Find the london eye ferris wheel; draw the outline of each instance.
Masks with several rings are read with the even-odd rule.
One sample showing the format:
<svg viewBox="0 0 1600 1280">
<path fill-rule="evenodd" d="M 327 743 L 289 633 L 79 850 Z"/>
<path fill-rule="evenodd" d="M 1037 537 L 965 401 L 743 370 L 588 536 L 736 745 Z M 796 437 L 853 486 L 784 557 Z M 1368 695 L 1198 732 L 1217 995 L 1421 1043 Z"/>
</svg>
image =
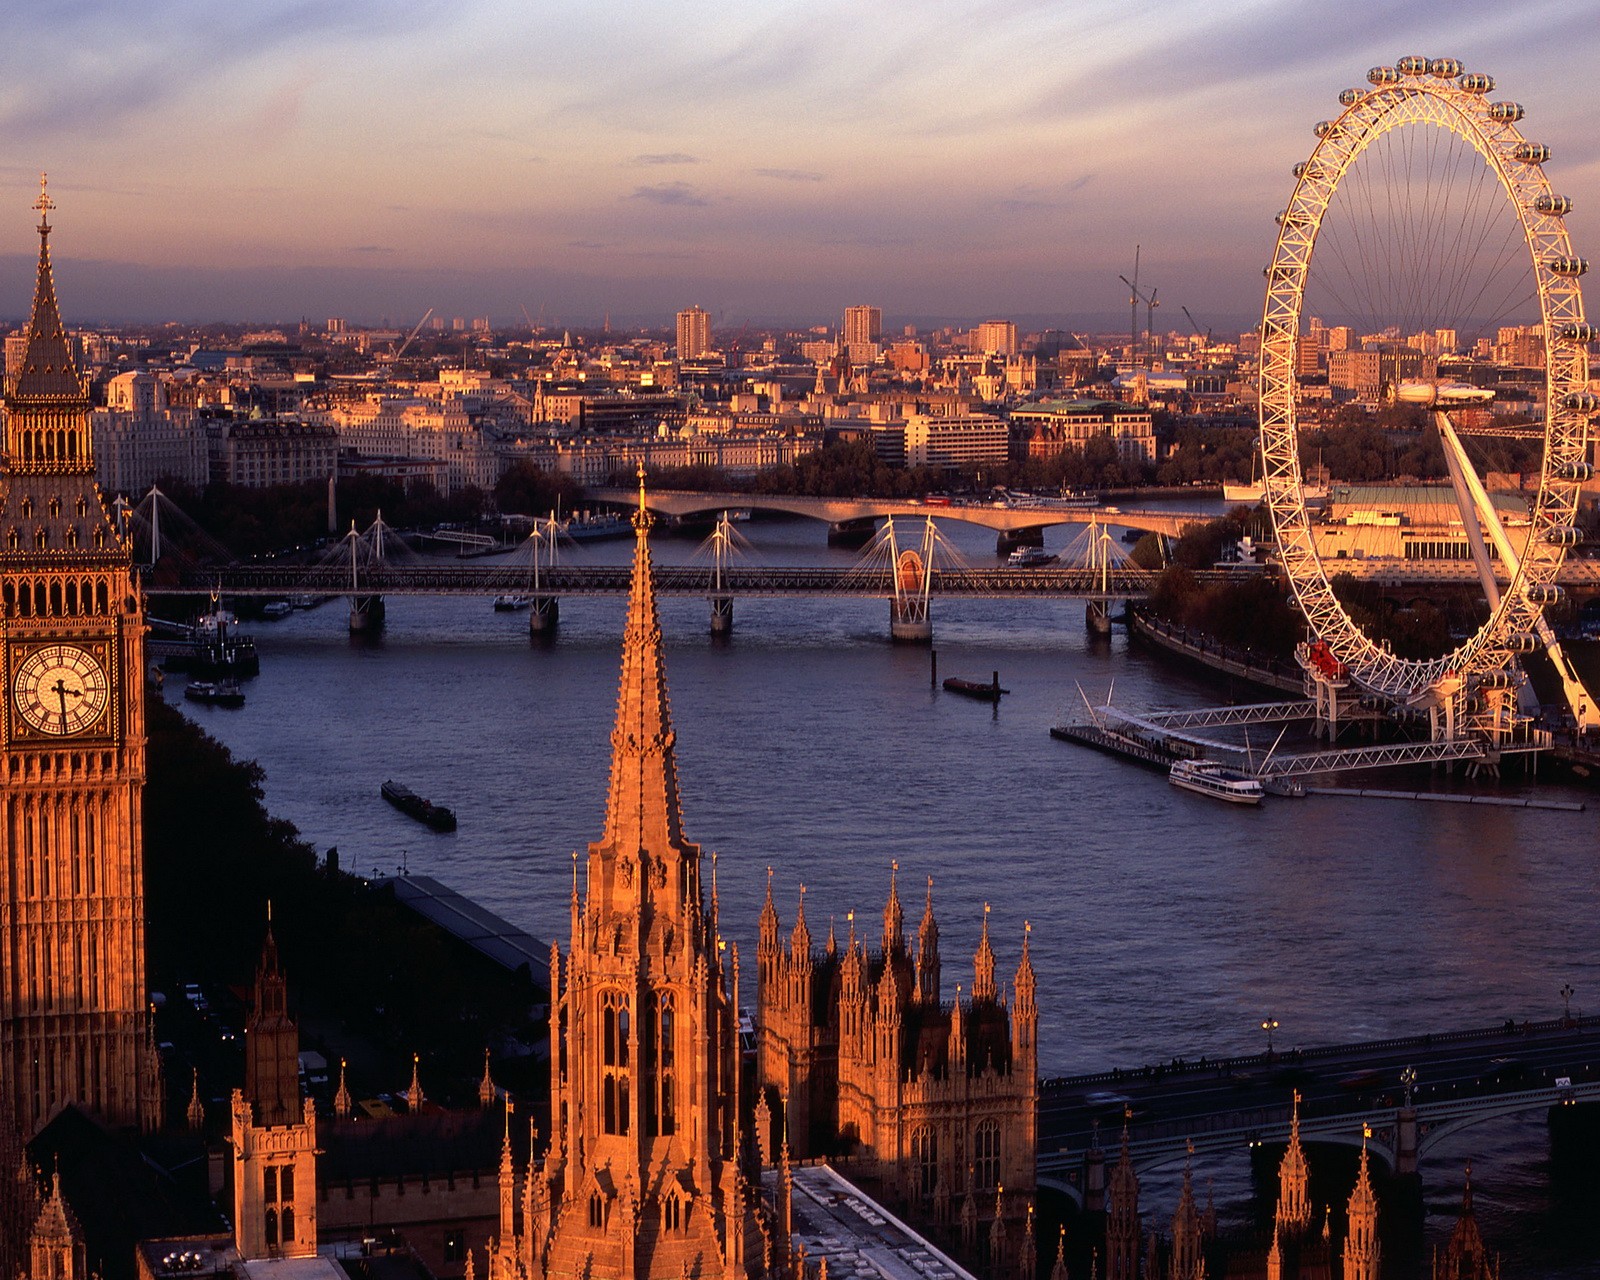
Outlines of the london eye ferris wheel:
<svg viewBox="0 0 1600 1280">
<path fill-rule="evenodd" d="M 1494 80 L 1451 59 L 1410 56 L 1368 72 L 1368 87 L 1344 90 L 1338 117 L 1316 124 L 1317 142 L 1308 160 L 1296 166 L 1294 193 L 1282 214 L 1267 283 L 1260 347 L 1260 439 L 1266 495 L 1284 568 L 1312 639 L 1300 654 L 1311 681 L 1335 679 L 1395 705 L 1440 707 L 1435 736 L 1504 731 L 1520 655 L 1549 647 L 1577 712 L 1576 682 L 1544 620 L 1544 607 L 1563 598 L 1558 576 L 1567 550 L 1580 540 L 1575 521 L 1581 485 L 1593 475 L 1587 460 L 1590 418 L 1600 403 L 1589 389 L 1588 348 L 1598 331 L 1586 322 L 1579 281 L 1588 264 L 1572 250 L 1564 220 L 1572 202 L 1552 189 L 1544 170 L 1550 149 L 1522 135 L 1523 107 L 1494 97 Z M 1378 358 L 1390 399 L 1417 407 L 1436 430 L 1450 487 L 1434 490 L 1455 507 L 1445 519 L 1460 528 L 1488 605 L 1488 616 L 1471 635 L 1435 657 L 1402 657 L 1362 627 L 1333 588 L 1338 567 L 1319 546 L 1319 528 L 1306 506 L 1299 425 L 1304 322 L 1314 315 L 1335 324 Z M 1507 332 L 1542 335 L 1543 421 L 1513 425 L 1487 406 L 1495 394 L 1483 364 L 1465 357 Z M 1494 456 L 1485 442 L 1510 437 L 1521 451 L 1523 497 L 1510 505 L 1488 491 Z"/>
</svg>

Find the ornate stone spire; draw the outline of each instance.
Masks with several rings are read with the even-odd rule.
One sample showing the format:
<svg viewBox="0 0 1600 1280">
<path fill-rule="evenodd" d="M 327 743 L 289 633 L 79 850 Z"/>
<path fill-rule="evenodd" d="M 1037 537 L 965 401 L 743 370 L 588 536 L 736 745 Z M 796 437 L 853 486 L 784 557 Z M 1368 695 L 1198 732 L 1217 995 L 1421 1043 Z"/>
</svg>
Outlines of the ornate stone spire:
<svg viewBox="0 0 1600 1280">
<path fill-rule="evenodd" d="M 205 1116 L 204 1107 L 199 1094 L 197 1069 L 192 1069 L 192 1089 L 187 1111 L 187 1120 L 190 1130 L 197 1133 L 202 1131 L 204 1127 Z"/>
<path fill-rule="evenodd" d="M 1064 1255 L 1065 1229 L 1063 1225 L 1058 1231 L 1058 1247 L 1054 1264 L 1050 1273 L 1049 1280 L 1068 1280 L 1068 1273 Z"/>
<path fill-rule="evenodd" d="M 882 950 L 887 958 L 892 952 L 905 950 L 903 910 L 898 896 L 897 887 L 898 859 L 891 862 L 891 881 L 888 897 L 883 914 Z"/>
<path fill-rule="evenodd" d="M 1191 1156 L 1185 1163 L 1181 1195 L 1172 1225 L 1172 1261 L 1171 1274 L 1174 1280 L 1205 1280 L 1205 1262 L 1202 1248 L 1203 1236 L 1199 1213 L 1194 1196 L 1191 1165 L 1192 1149 L 1191 1143 Z"/>
<path fill-rule="evenodd" d="M 1137 1280 L 1139 1259 L 1139 1184 L 1131 1157 L 1129 1119 L 1125 1110 L 1120 1157 L 1110 1176 L 1110 1201 L 1106 1229 L 1107 1268 L 1106 1280 Z"/>
<path fill-rule="evenodd" d="M 87 391 L 76 370 L 56 299 L 48 241 L 50 227 L 47 214 L 56 206 L 48 196 L 46 175 L 41 174 L 41 194 L 34 207 L 41 214 L 38 229 L 41 241 L 33 309 L 26 330 L 26 346 L 19 369 L 7 371 L 10 376 L 9 399 L 23 401 L 82 402 L 87 400 Z"/>
<path fill-rule="evenodd" d="M 648 539 L 651 518 L 647 510 L 641 466 L 638 509 L 634 516 L 636 538 L 615 725 L 611 737 L 611 775 L 602 839 L 589 846 L 589 909 L 626 915 L 648 903 L 652 913 L 681 919 L 692 902 L 694 917 L 700 917 L 699 846 L 687 841 L 682 833 L 672 725 Z"/>
<path fill-rule="evenodd" d="M 939 931 L 934 915 L 932 899 L 933 877 L 928 875 L 925 908 L 918 931 L 918 947 L 916 961 L 916 989 L 919 1002 L 925 1005 L 936 1005 L 939 1000 L 940 977 L 939 942 Z"/>
<path fill-rule="evenodd" d="M 1290 1139 L 1280 1166 L 1280 1194 L 1274 1220 L 1290 1235 L 1301 1233 L 1309 1226 L 1313 1214 L 1309 1198 L 1309 1173 L 1307 1161 L 1299 1136 L 1298 1113 L 1300 1095 L 1297 1089 L 1293 1095 Z"/>
<path fill-rule="evenodd" d="M 791 959 L 802 961 L 809 957 L 811 949 L 811 937 L 804 913 L 804 905 L 806 885 L 800 884 L 796 920 L 792 931 L 790 947 Z"/>
<path fill-rule="evenodd" d="M 425 1098 L 420 1082 L 419 1073 L 419 1054 L 413 1053 L 413 1070 L 411 1080 L 405 1095 L 407 1100 L 408 1110 L 412 1114 L 419 1112 Z"/>
<path fill-rule="evenodd" d="M 346 1082 L 346 1060 L 341 1056 L 339 1084 L 334 1099 L 334 1111 L 337 1118 L 347 1118 L 353 1113 L 353 1101 Z"/>
<path fill-rule="evenodd" d="M 478 1094 L 481 1108 L 488 1109 L 496 1099 L 498 1091 L 492 1077 L 490 1063 L 490 1049 L 484 1048 L 484 1073 L 479 1083 Z"/>
<path fill-rule="evenodd" d="M 972 997 L 975 1002 L 983 1000 L 993 1001 L 997 995 L 995 976 L 995 958 L 990 941 L 988 925 L 990 905 L 985 902 L 981 940 L 974 957 L 974 977 Z"/>
<path fill-rule="evenodd" d="M 1377 1204 L 1369 1174 L 1369 1160 L 1366 1141 L 1368 1134 L 1364 1131 L 1357 1181 L 1348 1204 L 1347 1233 L 1341 1254 L 1343 1280 L 1378 1280 L 1380 1251 L 1377 1235 Z"/>
<path fill-rule="evenodd" d="M 1434 1276 L 1446 1280 L 1498 1280 L 1499 1270 L 1498 1260 L 1492 1263 L 1475 1218 L 1471 1177 L 1471 1164 L 1469 1160 L 1466 1166 L 1461 1215 L 1447 1243 L 1442 1263 L 1436 1254 L 1434 1262 Z"/>
<path fill-rule="evenodd" d="M 269 907 L 268 923 L 256 977 L 254 1008 L 245 1041 L 245 1098 L 252 1105 L 254 1123 L 263 1127 L 296 1123 L 301 1119 L 302 1103 L 299 1087 L 298 1030 L 287 1009 L 286 981 L 281 971 L 275 939 L 271 928 Z"/>
</svg>

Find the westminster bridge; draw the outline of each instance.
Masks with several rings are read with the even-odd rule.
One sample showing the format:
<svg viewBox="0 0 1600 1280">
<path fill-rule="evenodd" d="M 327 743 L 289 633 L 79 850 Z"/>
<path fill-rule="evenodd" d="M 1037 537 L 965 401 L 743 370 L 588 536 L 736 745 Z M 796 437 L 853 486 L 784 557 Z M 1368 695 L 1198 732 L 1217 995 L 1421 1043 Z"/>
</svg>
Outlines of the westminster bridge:
<svg viewBox="0 0 1600 1280">
<path fill-rule="evenodd" d="M 1504 1024 L 1497 1027 L 1214 1059 L 1174 1059 L 1166 1064 L 1044 1080 L 1039 1087 L 1039 1179 L 1092 1206 L 1104 1192 L 1105 1166 L 1118 1158 L 1122 1125 L 1127 1121 L 1130 1158 L 1141 1172 L 1167 1166 L 1197 1155 L 1242 1154 L 1262 1145 L 1288 1143 L 1294 1094 L 1299 1093 L 1299 1132 L 1304 1142 L 1359 1146 L 1365 1141 L 1373 1155 L 1399 1174 L 1413 1174 L 1430 1148 L 1471 1125 L 1508 1115 L 1600 1102 L 1600 1016 Z"/>
</svg>

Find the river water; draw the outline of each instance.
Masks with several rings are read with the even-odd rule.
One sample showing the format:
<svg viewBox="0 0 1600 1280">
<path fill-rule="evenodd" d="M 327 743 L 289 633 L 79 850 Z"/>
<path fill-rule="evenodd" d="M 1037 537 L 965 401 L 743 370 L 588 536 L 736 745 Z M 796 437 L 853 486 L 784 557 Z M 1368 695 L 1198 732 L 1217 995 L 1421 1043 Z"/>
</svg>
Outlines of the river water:
<svg viewBox="0 0 1600 1280">
<path fill-rule="evenodd" d="M 1278 1048 L 1488 1024 L 1560 1013 L 1563 983 L 1600 1008 L 1595 793 L 1543 787 L 1541 795 L 1591 802 L 1583 814 L 1311 796 L 1242 811 L 1172 789 L 1161 776 L 1048 737 L 1047 728 L 1082 711 L 1078 689 L 1133 709 L 1217 703 L 1219 690 L 1129 646 L 1120 630 L 1109 643 L 1087 637 L 1081 602 L 934 601 L 939 673 L 986 679 L 996 669 L 1009 693 L 998 710 L 931 688 L 928 651 L 890 646 L 882 600 L 737 601 L 732 642 L 712 643 L 704 600 L 661 601 L 686 832 L 718 859 L 723 930 L 740 945 L 751 1000 L 756 926 L 769 866 L 785 930 L 802 880 L 814 937 L 854 909 L 860 929 L 876 939 L 893 859 L 910 926 L 920 917 L 926 877 L 933 876 L 947 991 L 969 979 L 985 901 L 1002 970 L 1014 970 L 1026 919 L 1039 981 L 1045 1075 L 1263 1049 L 1262 1019 L 1278 1019 Z M 391 598 L 381 640 L 351 639 L 342 602 L 252 626 L 263 664 L 242 711 L 183 706 L 237 755 L 263 764 L 268 807 L 353 871 L 433 875 L 543 939 L 564 941 L 572 859 L 601 829 L 624 602 L 564 599 L 558 640 L 530 644 L 526 614 L 494 614 L 488 600 Z M 1431 1233 L 1447 1227 L 1471 1155 L 1480 1221 L 1511 1275 L 1600 1275 L 1600 1245 L 1589 1231 L 1558 1240 L 1575 1209 L 1571 1188 L 1550 1187 L 1543 1116 L 1467 1130 L 1424 1164 Z M 802 521 L 742 525 L 750 564 L 849 563 L 855 553 L 825 548 L 822 526 Z M 390 776 L 457 812 L 459 831 L 438 836 L 387 806 L 377 789 Z M 945 535 L 973 563 L 994 564 L 993 533 L 951 523 Z M 1238 1161 L 1212 1170 L 1225 1219 L 1248 1189 Z M 571 549 L 570 563 L 623 563 L 631 541 Z M 658 563 L 682 562 L 697 554 L 691 539 L 656 538 Z M 1147 1209 L 1170 1215 L 1169 1184 L 1153 1184 Z M 1419 772 L 1408 786 L 1451 785 Z"/>
</svg>

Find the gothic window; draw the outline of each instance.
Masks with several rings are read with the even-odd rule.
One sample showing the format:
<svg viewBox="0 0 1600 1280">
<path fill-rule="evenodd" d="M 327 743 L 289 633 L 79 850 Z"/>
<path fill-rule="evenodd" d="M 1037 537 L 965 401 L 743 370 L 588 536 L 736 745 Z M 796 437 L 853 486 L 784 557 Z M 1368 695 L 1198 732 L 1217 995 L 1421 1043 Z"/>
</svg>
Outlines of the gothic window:
<svg viewBox="0 0 1600 1280">
<path fill-rule="evenodd" d="M 20 532 L 14 525 L 8 530 L 7 539 L 8 549 L 14 551 L 20 549 Z"/>
<path fill-rule="evenodd" d="M 603 994 L 602 1027 L 603 1070 L 603 1127 L 605 1132 L 625 1136 L 629 1130 L 628 1107 L 629 1013 L 625 996 L 618 991 L 608 991 Z"/>
<path fill-rule="evenodd" d="M 674 1194 L 669 1194 L 663 1204 L 663 1231 L 675 1233 L 682 1229 L 682 1204 L 680 1198 Z"/>
<path fill-rule="evenodd" d="M 912 1133 L 912 1157 L 915 1166 L 918 1192 L 925 1199 L 931 1198 L 937 1186 L 938 1178 L 937 1143 L 936 1134 L 930 1126 L 920 1126 Z"/>
<path fill-rule="evenodd" d="M 266 1167 L 263 1171 L 264 1199 L 268 1202 L 275 1202 L 279 1199 L 278 1190 L 278 1169 L 274 1167 Z"/>
<path fill-rule="evenodd" d="M 68 616 L 76 616 L 78 612 L 78 591 L 76 581 L 70 580 L 66 583 L 65 596 L 66 612 Z M 67 544 L 69 548 L 76 546 L 76 529 L 69 528 L 67 532 Z"/>
<path fill-rule="evenodd" d="M 295 1171 L 292 1165 L 282 1168 L 280 1175 L 280 1199 L 284 1201 L 292 1201 L 294 1197 L 294 1177 Z M 285 1223 L 285 1235 L 289 1234 L 288 1229 L 288 1220 L 286 1216 Z"/>
<path fill-rule="evenodd" d="M 595 1191 L 591 1193 L 589 1200 L 589 1224 L 591 1228 L 603 1229 L 605 1222 L 604 1204 L 599 1192 Z"/>
<path fill-rule="evenodd" d="M 33 502 L 31 496 L 25 496 L 22 500 L 20 507 L 20 514 L 23 519 L 28 519 L 32 517 L 33 511 Z"/>
<path fill-rule="evenodd" d="M 71 549 L 76 548 L 78 541 L 78 534 L 75 526 L 69 526 L 65 535 L 65 540 L 67 548 Z"/>
<path fill-rule="evenodd" d="M 76 502 L 75 512 L 78 518 L 84 518 L 87 514 L 87 504 L 85 499 L 80 495 Z"/>
<path fill-rule="evenodd" d="M 276 1249 L 279 1241 L 278 1226 L 278 1220 L 276 1210 L 268 1207 L 264 1215 L 264 1229 L 265 1243 L 269 1249 Z"/>
<path fill-rule="evenodd" d="M 999 1185 L 1001 1160 L 1001 1136 L 998 1124 L 992 1120 L 986 1120 L 979 1124 L 974 1134 L 973 1147 L 975 1189 L 979 1191 L 992 1191 Z"/>
<path fill-rule="evenodd" d="M 105 531 L 103 527 L 98 527 L 94 530 L 93 541 L 96 548 L 103 548 L 105 544 Z"/>
<path fill-rule="evenodd" d="M 35 531 L 34 539 L 35 543 L 35 549 L 42 550 L 47 549 L 48 543 L 48 535 L 46 529 L 42 527 L 38 527 Z"/>
<path fill-rule="evenodd" d="M 58 497 L 52 497 L 49 501 L 47 505 L 48 514 L 51 519 L 59 518 L 61 505 Z"/>
<path fill-rule="evenodd" d="M 285 1204 L 281 1209 L 282 1233 L 285 1243 L 294 1244 L 294 1211 L 292 1206 Z"/>
</svg>

